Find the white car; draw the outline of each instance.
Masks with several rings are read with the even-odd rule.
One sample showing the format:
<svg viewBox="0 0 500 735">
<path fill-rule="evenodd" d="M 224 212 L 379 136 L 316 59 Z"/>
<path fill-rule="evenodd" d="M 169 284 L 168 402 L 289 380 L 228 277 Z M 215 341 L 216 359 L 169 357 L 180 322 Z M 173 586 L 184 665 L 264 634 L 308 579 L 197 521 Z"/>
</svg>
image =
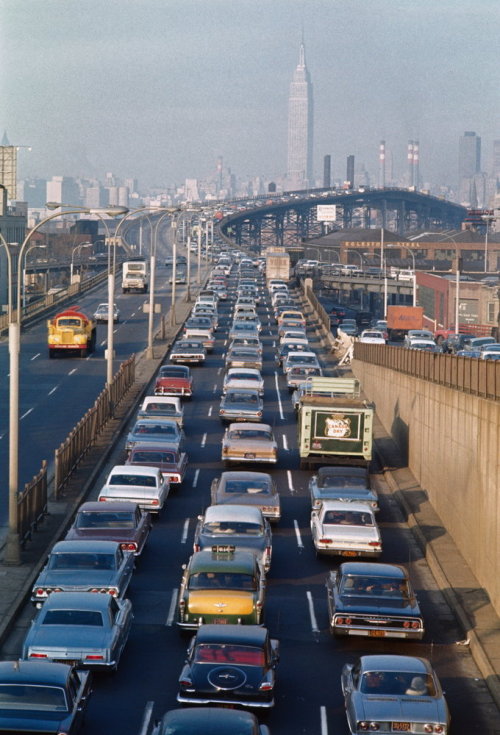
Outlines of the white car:
<svg viewBox="0 0 500 735">
<path fill-rule="evenodd" d="M 290 351 L 283 360 L 283 373 L 286 375 L 293 367 L 300 366 L 321 367 L 316 354 L 311 351 Z"/>
<path fill-rule="evenodd" d="M 376 330 L 371 329 L 367 329 L 362 332 L 359 338 L 360 342 L 372 344 L 386 344 L 386 340 L 384 336 L 383 332 Z"/>
<path fill-rule="evenodd" d="M 311 510 L 311 527 L 312 539 L 317 553 L 321 553 L 349 557 L 364 557 L 377 558 L 382 553 L 382 541 L 380 531 L 375 519 L 374 511 L 364 503 L 353 502 L 348 504 L 342 501 L 323 501 L 318 509 Z"/>
<path fill-rule="evenodd" d="M 280 345 L 288 341 L 294 341 L 297 339 L 304 339 L 308 341 L 307 335 L 305 329 L 290 329 L 283 332 L 279 339 Z"/>
<path fill-rule="evenodd" d="M 161 470 L 155 467 L 130 465 L 116 465 L 111 471 L 98 496 L 98 500 L 103 502 L 120 500 L 136 503 L 143 509 L 155 513 L 159 513 L 169 493 L 170 485 L 168 478 Z"/>
<path fill-rule="evenodd" d="M 227 372 L 224 378 L 223 385 L 223 394 L 225 394 L 229 388 L 252 388 L 258 390 L 260 396 L 263 396 L 264 392 L 264 382 L 259 370 L 250 368 L 230 368 Z"/>
</svg>

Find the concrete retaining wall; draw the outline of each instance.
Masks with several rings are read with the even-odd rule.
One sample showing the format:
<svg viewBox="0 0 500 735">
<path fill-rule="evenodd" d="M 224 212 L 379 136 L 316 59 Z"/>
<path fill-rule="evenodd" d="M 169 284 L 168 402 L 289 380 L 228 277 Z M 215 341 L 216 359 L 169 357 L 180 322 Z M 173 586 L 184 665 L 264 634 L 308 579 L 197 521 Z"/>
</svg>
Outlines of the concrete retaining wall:
<svg viewBox="0 0 500 735">
<path fill-rule="evenodd" d="M 500 612 L 500 403 L 476 397 L 355 359 L 351 368 L 359 380 L 368 399 L 376 403 L 377 413 L 385 428 L 397 442 L 407 460 L 409 468 L 428 496 L 430 501 L 467 561 L 480 584 L 488 593 L 496 612 Z"/>
</svg>

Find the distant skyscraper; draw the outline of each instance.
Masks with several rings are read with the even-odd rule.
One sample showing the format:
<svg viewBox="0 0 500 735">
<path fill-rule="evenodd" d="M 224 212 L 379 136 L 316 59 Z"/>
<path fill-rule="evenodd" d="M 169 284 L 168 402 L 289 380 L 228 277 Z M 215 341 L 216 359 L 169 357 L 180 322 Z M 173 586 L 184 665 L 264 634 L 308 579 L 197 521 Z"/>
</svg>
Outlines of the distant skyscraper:
<svg viewBox="0 0 500 735">
<path fill-rule="evenodd" d="M 496 181 L 500 182 L 500 140 L 493 140 L 493 159 L 492 176 Z"/>
<path fill-rule="evenodd" d="M 323 188 L 330 188 L 331 184 L 331 155 L 324 155 L 323 182 Z"/>
<path fill-rule="evenodd" d="M 300 44 L 299 62 L 296 68 L 290 85 L 288 125 L 288 152 L 287 175 L 287 186 L 292 189 L 308 188 L 313 182 L 313 89 L 309 72 L 306 67 L 304 42 Z"/>
<path fill-rule="evenodd" d="M 347 158 L 346 175 L 346 183 L 352 188 L 354 185 L 355 156 L 350 154 Z"/>
<path fill-rule="evenodd" d="M 381 140 L 379 146 L 379 188 L 384 188 L 386 181 L 386 167 L 385 169 L 386 161 L 385 140 Z"/>
<path fill-rule="evenodd" d="M 0 146 L 0 185 L 3 185 L 7 191 L 7 199 L 14 200 L 17 196 L 17 147 L 10 145 L 6 132 L 5 131 Z"/>
<path fill-rule="evenodd" d="M 472 131 L 466 131 L 459 141 L 459 159 L 458 163 L 459 183 L 459 201 L 465 204 L 471 204 L 472 196 L 472 183 L 474 178 L 481 170 L 481 138 Z"/>
</svg>

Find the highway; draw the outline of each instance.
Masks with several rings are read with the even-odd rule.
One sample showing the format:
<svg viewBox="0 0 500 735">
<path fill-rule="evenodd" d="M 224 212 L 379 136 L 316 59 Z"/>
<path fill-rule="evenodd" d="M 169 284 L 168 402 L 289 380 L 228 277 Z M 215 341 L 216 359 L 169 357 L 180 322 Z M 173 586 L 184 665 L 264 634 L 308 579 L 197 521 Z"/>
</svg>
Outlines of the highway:
<svg viewBox="0 0 500 735">
<path fill-rule="evenodd" d="M 276 706 L 265 718 L 272 735 L 340 735 L 348 732 L 340 687 L 340 668 L 363 653 L 388 652 L 429 657 L 440 677 L 452 714 L 452 732 L 456 735 L 498 732 L 499 714 L 474 663 L 452 613 L 438 589 L 402 514 L 374 466 L 373 481 L 381 495 L 380 523 L 385 544 L 381 561 L 403 563 L 408 567 L 424 614 L 426 633 L 422 642 L 359 639 L 333 639 L 328 632 L 325 581 L 328 571 L 336 566 L 336 559 L 315 557 L 309 530 L 310 505 L 307 487 L 310 472 L 300 471 L 295 439 L 295 417 L 283 376 L 276 372 L 273 347 L 277 329 L 267 302 L 259 307 L 264 348 L 265 407 L 264 420 L 273 425 L 279 446 L 279 465 L 268 470 L 275 477 L 282 500 L 282 519 L 273 529 L 273 560 L 268 579 L 265 621 L 273 636 L 281 641 L 281 658 L 277 673 Z M 222 304 L 216 347 L 204 366 L 193 368 L 195 386 L 193 399 L 185 404 L 185 427 L 190 469 L 182 486 L 172 491 L 160 517 L 156 520 L 144 553 L 139 559 L 129 592 L 135 614 L 132 632 L 116 675 L 98 675 L 82 735 L 140 735 L 148 702 L 153 702 L 153 718 L 176 706 L 177 683 L 187 643 L 176 628 L 172 612 L 183 565 L 190 556 L 197 515 L 210 503 L 210 482 L 224 469 L 219 455 L 223 429 L 218 413 L 231 301 Z M 30 444 L 53 449 L 58 426 L 62 437 L 91 403 L 104 380 L 105 368 L 101 347 L 89 360 L 49 360 L 44 349 L 44 324 L 28 332 L 23 339 L 23 373 L 31 376 L 33 386 L 22 390 L 22 412 L 33 409 L 23 421 L 22 465 L 23 473 L 30 457 Z M 138 310 L 144 296 L 116 296 L 124 321 L 117 326 L 117 362 L 144 346 L 146 317 Z M 2 650 L 0 658 L 16 658 L 34 610 L 27 606 Z M 123 438 L 88 499 L 96 497 L 107 470 L 124 459 Z M 95 292 L 87 297 L 91 306 L 103 299 Z M 166 295 L 166 276 L 163 270 L 158 285 Z M 2 467 L 5 462 L 5 437 L 0 441 Z M 0 367 L 4 375 L 4 345 Z"/>
</svg>

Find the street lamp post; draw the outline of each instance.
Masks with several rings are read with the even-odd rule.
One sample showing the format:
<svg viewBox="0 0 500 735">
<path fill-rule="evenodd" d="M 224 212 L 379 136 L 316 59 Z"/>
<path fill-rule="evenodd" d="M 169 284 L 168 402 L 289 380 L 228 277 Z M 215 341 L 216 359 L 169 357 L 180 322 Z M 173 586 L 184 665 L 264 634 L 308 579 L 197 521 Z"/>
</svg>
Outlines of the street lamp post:
<svg viewBox="0 0 500 735">
<path fill-rule="evenodd" d="M 79 244 L 73 248 L 72 253 L 70 267 L 70 285 L 71 285 L 73 281 L 74 259 L 75 252 L 77 252 L 84 248 L 93 247 L 93 243 L 89 242 Z"/>
<path fill-rule="evenodd" d="M 387 243 L 385 248 L 403 248 L 409 252 L 412 258 L 413 273 L 412 278 L 412 305 L 416 307 L 416 297 L 417 293 L 416 288 L 416 264 L 415 255 L 411 248 L 407 246 L 400 244 L 391 243 Z"/>
<path fill-rule="evenodd" d="M 27 261 L 27 257 L 29 252 L 34 249 L 38 248 L 46 250 L 47 246 L 42 244 L 34 244 L 27 248 L 24 258 L 24 266 L 22 276 L 22 308 L 25 309 L 26 307 L 26 281 Z"/>
<path fill-rule="evenodd" d="M 347 248 L 346 251 L 347 252 L 353 252 L 357 254 L 360 260 L 360 266 L 362 270 L 363 268 L 364 263 L 363 261 L 363 257 L 362 253 L 355 249 L 351 248 Z"/>
</svg>

